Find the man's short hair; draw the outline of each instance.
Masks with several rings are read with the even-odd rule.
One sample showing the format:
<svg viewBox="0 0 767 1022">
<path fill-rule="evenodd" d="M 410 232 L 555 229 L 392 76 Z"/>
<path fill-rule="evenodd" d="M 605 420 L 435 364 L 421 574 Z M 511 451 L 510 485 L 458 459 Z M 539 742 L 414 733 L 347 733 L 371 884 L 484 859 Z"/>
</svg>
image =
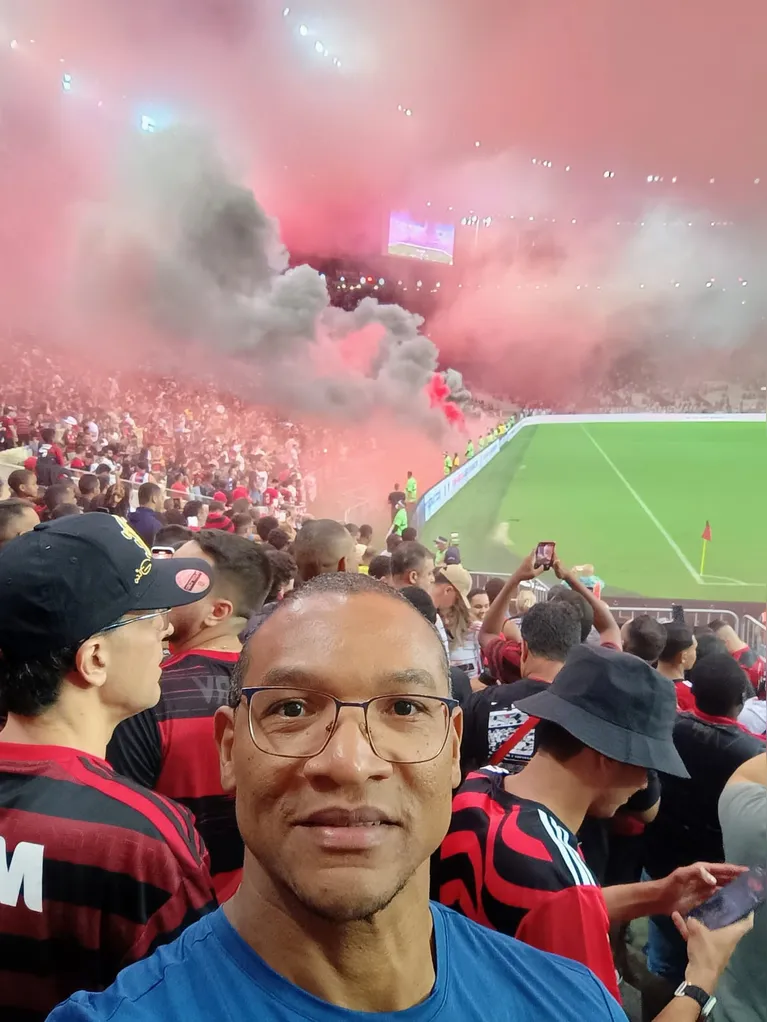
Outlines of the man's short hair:
<svg viewBox="0 0 767 1022">
<path fill-rule="evenodd" d="M 360 542 L 369 543 L 369 542 L 373 535 L 373 529 L 371 525 L 367 524 L 361 525 L 359 530 L 360 536 Z"/>
<path fill-rule="evenodd" d="M 50 514 L 50 519 L 53 520 L 73 515 L 78 515 L 83 513 L 82 509 L 77 504 L 59 504 Z"/>
<path fill-rule="evenodd" d="M 704 658 L 713 654 L 728 654 L 726 643 L 711 631 L 697 635 L 696 663 Z"/>
<path fill-rule="evenodd" d="M 344 524 L 347 530 L 353 537 L 359 535 L 359 527 L 353 523 L 349 522 Z"/>
<path fill-rule="evenodd" d="M 371 559 L 368 568 L 368 576 L 378 580 L 382 580 L 391 576 L 392 572 L 391 567 L 392 557 L 385 554 L 379 554 Z"/>
<path fill-rule="evenodd" d="M 140 506 L 145 506 L 162 495 L 162 489 L 157 483 L 149 481 L 140 485 L 138 492 L 138 502 Z"/>
<path fill-rule="evenodd" d="M 85 496 L 98 493 L 100 487 L 100 483 L 96 475 L 90 473 L 86 473 L 79 478 L 79 487 L 81 494 Z"/>
<path fill-rule="evenodd" d="M 340 573 L 320 574 L 299 588 L 288 593 L 269 620 L 272 621 L 288 606 L 297 599 L 304 600 L 316 595 L 328 593 L 349 596 L 369 594 L 376 594 L 398 601 L 400 605 L 410 607 L 416 615 L 420 613 L 415 606 L 402 596 L 400 592 L 385 584 L 362 573 Z M 255 638 L 246 644 L 232 674 L 230 685 L 229 705 L 235 709 L 239 704 L 248 670 L 248 647 Z M 440 651 L 440 663 L 450 692 L 450 681 L 449 660 L 438 631 L 433 627 L 434 639 Z M 371 622 L 371 627 L 376 627 L 374 618 Z"/>
<path fill-rule="evenodd" d="M 65 676 L 75 669 L 76 658 L 79 644 L 56 651 L 39 650 L 31 651 L 20 659 L 9 653 L 0 658 L 0 714 L 12 713 L 22 717 L 31 718 L 39 716 L 56 703 Z"/>
<path fill-rule="evenodd" d="M 653 664 L 657 662 L 666 644 L 667 638 L 667 631 L 665 625 L 647 613 L 635 616 L 628 624 L 624 644 L 624 651 L 632 654 L 649 663 Z"/>
<path fill-rule="evenodd" d="M 671 662 L 680 654 L 693 645 L 694 637 L 692 629 L 684 624 L 672 621 L 666 624 L 666 641 L 659 658 L 660 662 Z"/>
<path fill-rule="evenodd" d="M 175 549 L 194 538 L 198 535 L 184 526 L 173 524 L 169 524 L 160 528 L 156 534 L 153 542 L 153 546 L 160 547 L 171 547 Z"/>
<path fill-rule="evenodd" d="M 319 574 L 328 573 L 336 573 L 341 560 L 349 557 L 353 550 L 353 539 L 341 523 L 331 519 L 317 519 L 305 523 L 297 534 L 294 544 L 294 553 L 298 566 L 300 576 L 305 581 Z"/>
<path fill-rule="evenodd" d="M 267 546 L 264 551 L 269 559 L 273 573 L 272 586 L 265 602 L 269 603 L 276 600 L 280 591 L 297 577 L 297 566 L 294 558 L 286 551 L 280 551 Z"/>
<path fill-rule="evenodd" d="M 552 721 L 542 720 L 535 727 L 535 743 L 536 751 L 544 751 L 559 763 L 564 763 L 573 758 L 586 748 L 585 744 L 579 739 L 570 734 L 564 727 Z"/>
<path fill-rule="evenodd" d="M 250 501 L 247 497 L 243 497 L 233 501 L 231 509 L 233 514 L 242 514 L 249 513 L 251 505 Z"/>
<path fill-rule="evenodd" d="M 225 504 L 220 501 L 212 501 L 209 506 L 209 511 L 214 512 L 223 512 L 225 509 Z"/>
<path fill-rule="evenodd" d="M 253 522 L 249 513 L 239 513 L 232 516 L 232 520 L 235 530 L 235 534 L 242 534 L 247 532 L 252 528 Z"/>
<path fill-rule="evenodd" d="M 280 523 L 276 517 L 272 515 L 267 515 L 260 518 L 256 524 L 256 532 L 263 543 L 268 542 L 269 533 L 274 529 L 278 528 Z"/>
<path fill-rule="evenodd" d="M 67 495 L 74 493 L 75 486 L 71 481 L 54 483 L 45 490 L 44 501 L 46 507 L 50 513 L 62 503 Z"/>
<path fill-rule="evenodd" d="M 55 434 L 55 430 L 49 427 L 41 429 L 40 433 L 43 443 L 51 444 L 54 442 Z"/>
<path fill-rule="evenodd" d="M 550 602 L 565 602 L 574 608 L 580 617 L 581 625 L 581 642 L 585 642 L 594 626 L 594 615 L 593 608 L 580 594 L 565 586 L 555 586 L 549 592 L 546 599 Z"/>
<path fill-rule="evenodd" d="M 417 542 L 402 542 L 391 555 L 391 574 L 396 577 L 405 576 L 411 571 L 419 571 L 427 558 L 433 560 L 433 554 L 429 549 Z"/>
<path fill-rule="evenodd" d="M 8 477 L 8 484 L 11 492 L 18 497 L 20 488 L 24 486 L 36 487 L 37 483 L 37 479 L 35 473 L 28 469 L 15 469 Z"/>
<path fill-rule="evenodd" d="M 204 503 L 200 500 L 191 500 L 186 503 L 183 508 L 183 514 L 186 519 L 199 517 L 201 511 Z"/>
<path fill-rule="evenodd" d="M 290 537 L 284 530 L 279 527 L 271 530 L 267 538 L 267 543 L 277 551 L 281 551 L 290 545 Z"/>
<path fill-rule="evenodd" d="M 34 510 L 34 507 L 30 501 L 20 498 L 12 497 L 0 502 L 0 537 L 4 534 L 6 530 L 12 523 L 14 519 L 20 517 L 28 510 Z"/>
<path fill-rule="evenodd" d="M 401 536 L 404 543 L 416 541 L 418 533 L 416 527 L 409 526 L 402 530 Z"/>
<path fill-rule="evenodd" d="M 412 604 L 431 624 L 436 626 L 438 612 L 430 594 L 423 589 L 417 586 L 407 586 L 400 590 L 400 594 Z"/>
<path fill-rule="evenodd" d="M 571 649 L 581 644 L 581 621 L 576 608 L 567 601 L 556 600 L 551 602 L 537 603 L 523 616 L 520 628 L 522 637 L 526 643 L 531 654 L 555 662 L 563 663 Z"/>
<path fill-rule="evenodd" d="M 402 537 L 396 533 L 390 533 L 386 539 L 386 546 L 389 553 L 393 553 L 402 542 Z"/>
<path fill-rule="evenodd" d="M 713 653 L 696 662 L 690 672 L 691 690 L 698 708 L 701 712 L 715 716 L 724 716 L 743 703 L 747 679 L 739 664 L 727 653 Z"/>
<path fill-rule="evenodd" d="M 269 558 L 260 546 L 243 537 L 215 530 L 203 530 L 193 535 L 194 540 L 200 548 L 214 563 L 214 592 L 221 584 L 232 599 L 234 615 L 239 617 L 248 618 L 262 607 L 272 585 L 273 571 Z"/>
<path fill-rule="evenodd" d="M 485 585 L 485 591 L 489 598 L 491 603 L 496 599 L 505 585 L 505 581 L 500 578 L 495 577 L 488 579 Z"/>
</svg>

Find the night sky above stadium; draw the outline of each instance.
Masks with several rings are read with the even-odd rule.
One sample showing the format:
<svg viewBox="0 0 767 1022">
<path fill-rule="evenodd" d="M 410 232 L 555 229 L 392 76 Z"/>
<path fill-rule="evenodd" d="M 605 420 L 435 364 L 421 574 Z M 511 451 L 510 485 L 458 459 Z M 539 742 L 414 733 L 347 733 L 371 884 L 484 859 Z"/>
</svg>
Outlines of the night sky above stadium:
<svg viewBox="0 0 767 1022">
<path fill-rule="evenodd" d="M 127 134 L 148 118 L 157 128 L 191 119 L 212 126 L 224 152 L 268 213 L 279 219 L 283 238 L 293 254 L 354 257 L 381 254 L 391 210 L 408 210 L 414 218 L 457 225 L 455 283 L 473 255 L 481 265 L 481 301 L 454 290 L 433 324 L 439 344 L 464 368 L 467 351 L 494 356 L 493 338 L 525 337 L 539 353 L 567 331 L 568 349 L 575 357 L 618 334 L 641 332 L 732 347 L 751 341 L 767 310 L 758 298 L 767 270 L 764 219 L 767 182 L 767 138 L 761 127 L 767 96 L 767 68 L 762 55 L 767 9 L 755 0 L 700 0 L 692 6 L 663 0 L 414 0 L 134 0 L 131 4 L 98 0 L 7 0 L 0 7 L 0 93 L 7 136 L 17 139 L 2 179 L 18 200 L 4 223 L 5 238 L 28 235 L 29 277 L 38 285 L 49 254 L 51 275 L 58 270 L 73 203 L 99 193 Z M 493 231 L 462 229 L 460 220 L 472 215 L 493 220 Z M 545 223 L 545 242 L 509 231 L 511 220 L 533 230 Z M 545 279 L 549 300 L 519 296 Z M 13 283 L 11 299 L 31 290 Z"/>
</svg>

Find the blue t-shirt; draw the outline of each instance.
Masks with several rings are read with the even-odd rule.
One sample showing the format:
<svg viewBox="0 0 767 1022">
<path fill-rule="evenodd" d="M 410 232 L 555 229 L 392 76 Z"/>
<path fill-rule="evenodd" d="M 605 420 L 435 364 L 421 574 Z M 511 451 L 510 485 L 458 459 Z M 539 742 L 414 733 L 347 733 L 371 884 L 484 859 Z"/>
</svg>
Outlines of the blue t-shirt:
<svg viewBox="0 0 767 1022">
<path fill-rule="evenodd" d="M 101 993 L 78 993 L 52 1011 L 48 1022 L 228 1022 L 245 1018 L 254 1022 L 351 1022 L 357 1018 L 378 1022 L 528 1022 L 626 1022 L 625 1014 L 594 975 L 582 964 L 545 953 L 475 923 L 442 906 L 432 903 L 437 966 L 435 984 L 427 1000 L 405 1011 L 390 1013 L 367 1013 L 334 1006 L 307 993 L 276 973 L 241 939 L 220 909 L 190 926 L 175 943 L 159 948 L 152 956 L 125 969 L 110 988 Z"/>
</svg>

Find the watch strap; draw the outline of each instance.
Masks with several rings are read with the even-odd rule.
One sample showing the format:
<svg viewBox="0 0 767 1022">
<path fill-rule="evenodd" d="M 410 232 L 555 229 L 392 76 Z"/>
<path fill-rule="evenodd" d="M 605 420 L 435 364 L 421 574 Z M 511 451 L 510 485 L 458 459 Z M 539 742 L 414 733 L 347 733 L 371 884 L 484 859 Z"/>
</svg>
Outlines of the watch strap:
<svg viewBox="0 0 767 1022">
<path fill-rule="evenodd" d="M 700 1018 L 707 1019 L 710 1015 L 717 1002 L 716 997 L 707 993 L 706 991 L 699 987 L 683 981 L 674 993 L 674 997 L 681 997 L 686 996 L 696 1001 L 700 1008 Z"/>
</svg>

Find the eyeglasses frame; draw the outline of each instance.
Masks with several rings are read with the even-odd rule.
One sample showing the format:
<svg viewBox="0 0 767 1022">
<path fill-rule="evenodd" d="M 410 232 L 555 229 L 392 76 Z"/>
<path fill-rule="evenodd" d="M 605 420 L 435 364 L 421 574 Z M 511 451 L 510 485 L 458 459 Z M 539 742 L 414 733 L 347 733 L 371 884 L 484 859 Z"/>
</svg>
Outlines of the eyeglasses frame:
<svg viewBox="0 0 767 1022">
<path fill-rule="evenodd" d="M 361 708 L 363 712 L 366 738 L 373 752 L 378 758 L 396 765 L 415 765 L 433 761 L 441 754 L 445 747 L 450 731 L 449 723 L 452 718 L 453 711 L 460 706 L 459 700 L 453 698 L 409 693 L 384 693 L 362 702 L 340 700 L 330 694 L 309 689 L 301 689 L 284 686 L 245 687 L 241 691 L 241 699 L 245 697 L 249 732 L 254 746 L 265 754 L 287 759 L 308 760 L 320 755 L 324 752 L 336 732 L 341 709 L 346 707 Z M 326 740 L 319 750 L 308 755 L 289 755 L 262 748 L 256 741 L 250 709 L 253 697 L 260 691 L 280 691 L 305 692 L 315 696 L 320 695 L 332 701 L 335 705 L 335 714 L 332 726 L 328 728 Z M 393 696 L 405 700 L 411 699 L 415 701 L 427 699 L 441 702 L 448 710 L 447 724 L 443 741 L 439 749 L 434 755 L 422 760 L 389 760 L 380 754 L 373 743 L 368 722 L 368 708 L 370 704 L 384 698 L 392 698 Z"/>
</svg>

